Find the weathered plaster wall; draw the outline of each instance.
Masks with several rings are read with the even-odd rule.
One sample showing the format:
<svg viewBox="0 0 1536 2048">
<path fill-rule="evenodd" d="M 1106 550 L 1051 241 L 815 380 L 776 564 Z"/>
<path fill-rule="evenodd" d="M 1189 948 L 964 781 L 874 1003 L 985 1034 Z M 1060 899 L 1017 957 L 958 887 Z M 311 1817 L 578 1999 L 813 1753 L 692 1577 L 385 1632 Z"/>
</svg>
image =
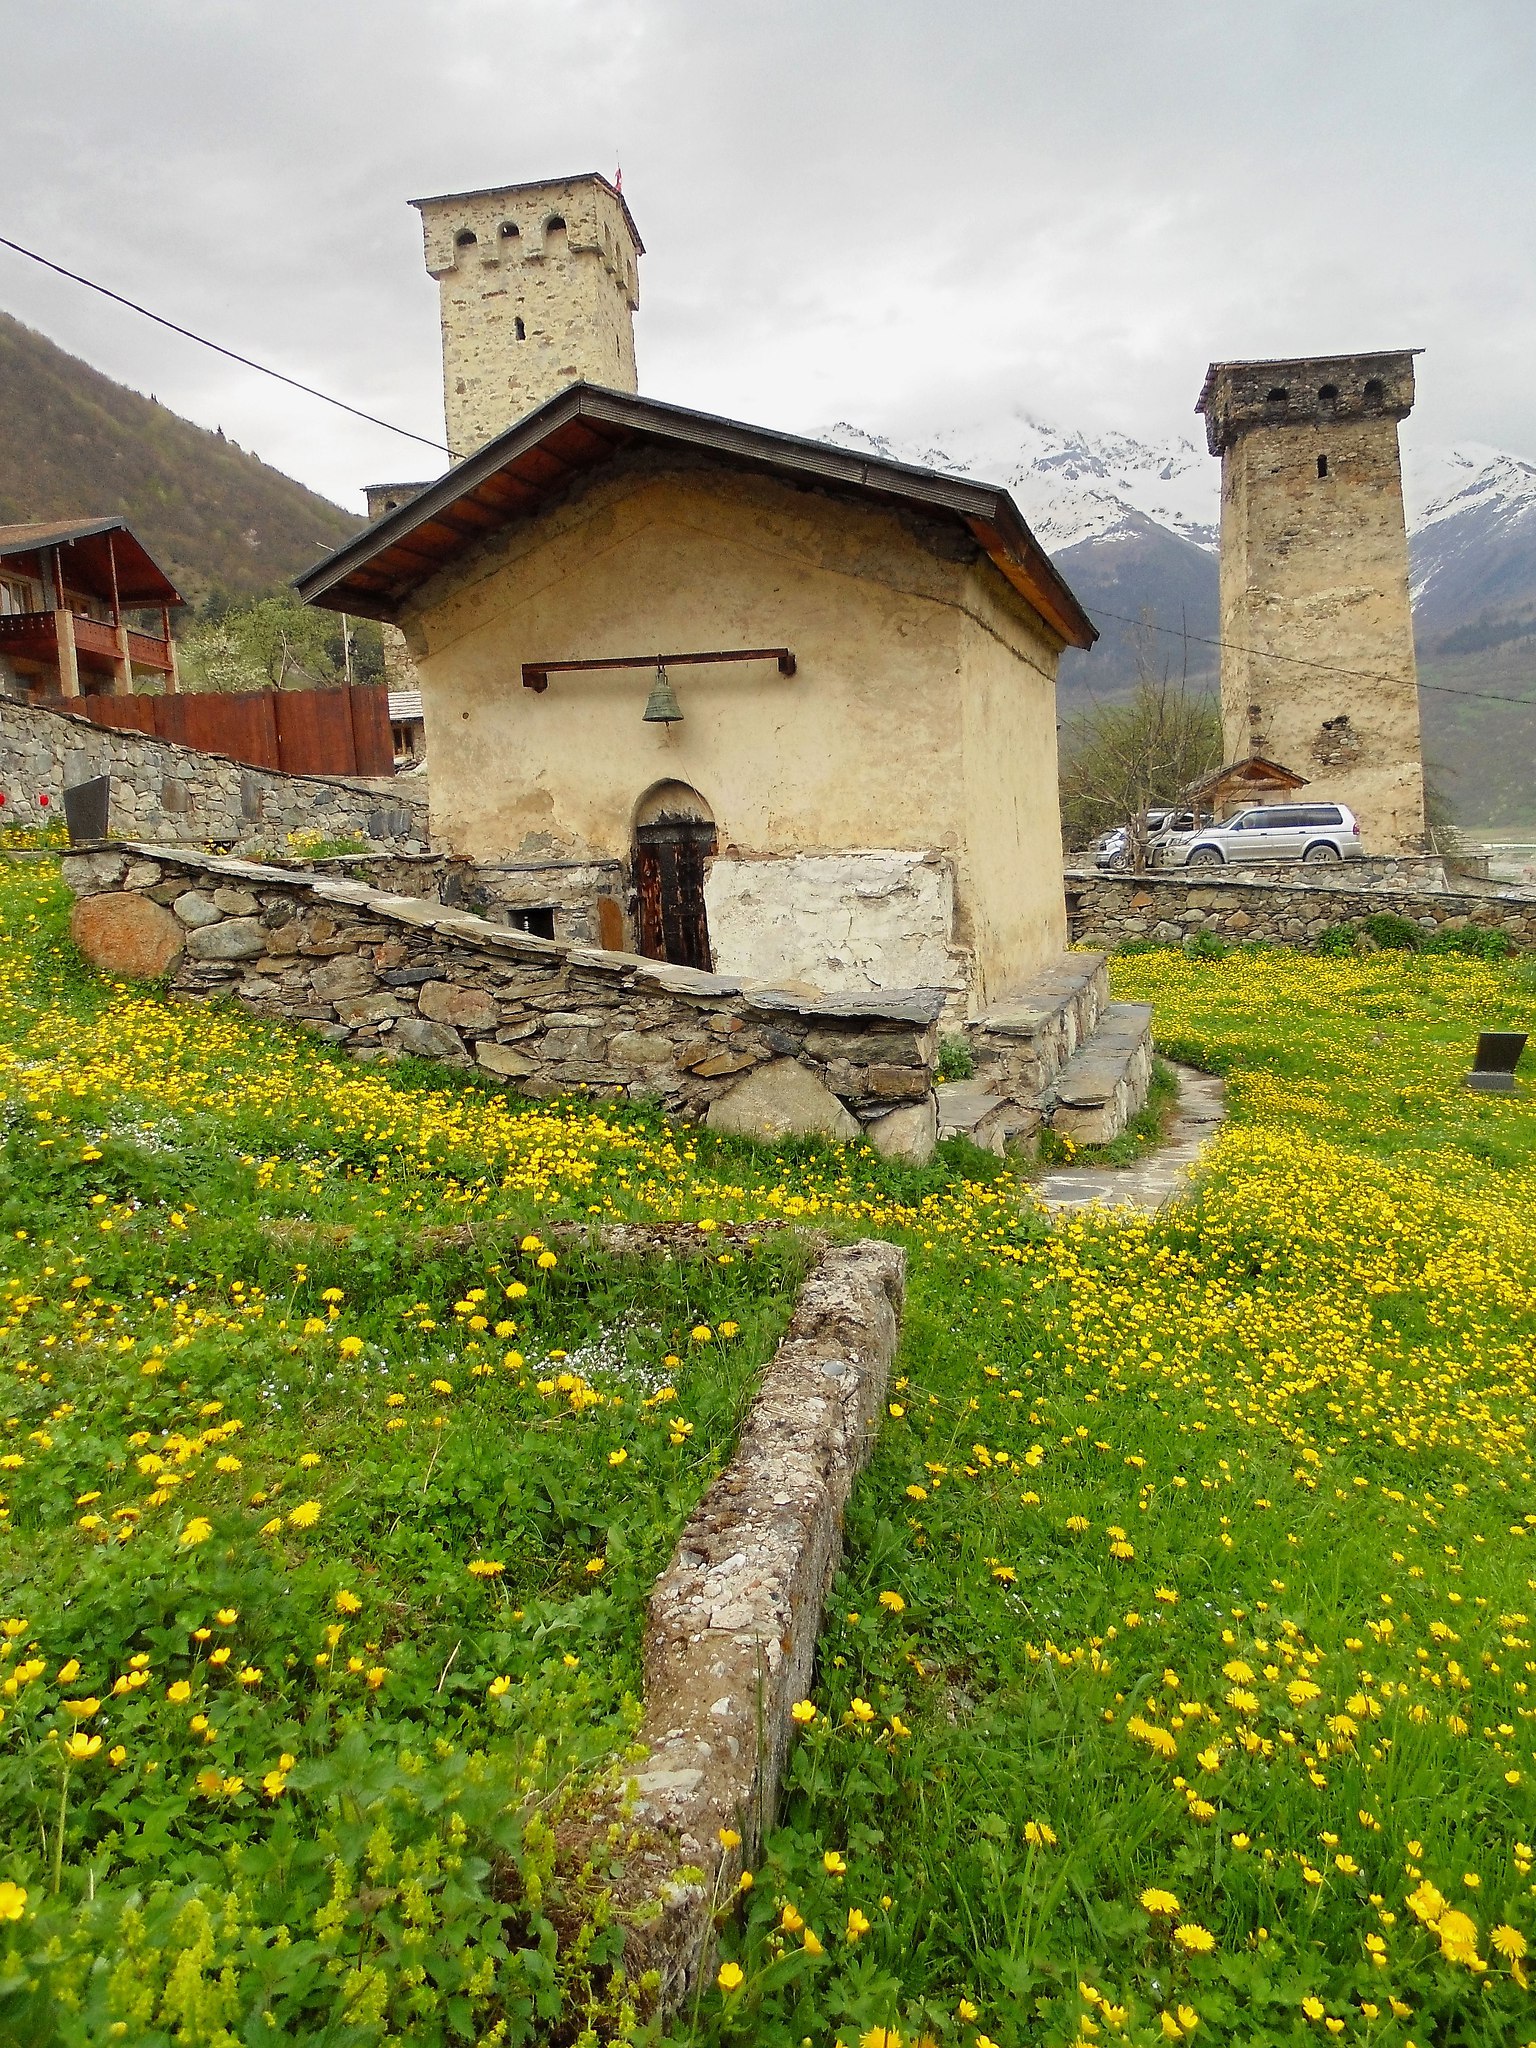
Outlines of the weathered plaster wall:
<svg viewBox="0 0 1536 2048">
<path fill-rule="evenodd" d="M 620 199 L 601 180 L 587 177 L 416 202 L 422 212 L 426 269 L 439 281 L 447 439 L 456 459 L 468 454 L 572 382 L 581 379 L 614 389 L 638 390 L 632 316 L 638 305 L 638 248 Z M 552 216 L 564 219 L 565 231 L 549 229 Z M 462 247 L 456 238 L 467 231 L 476 240 Z"/>
<path fill-rule="evenodd" d="M 1067 888 L 1073 944 L 1108 950 L 1129 939 L 1174 943 L 1204 931 L 1229 941 L 1262 940 L 1300 947 L 1310 946 L 1329 927 L 1388 911 L 1409 918 L 1427 933 L 1470 926 L 1501 930 L 1522 950 L 1536 945 L 1536 899 L 1529 894 L 1389 889 L 1380 885 L 1353 889 L 1286 880 L 1262 881 L 1161 874 L 1118 877 L 1068 871 Z"/>
<path fill-rule="evenodd" d="M 1422 758 L 1396 418 L 1379 416 L 1255 426 L 1240 433 L 1224 452 L 1220 587 L 1224 747 L 1231 761 L 1259 752 L 1308 776 L 1307 801 L 1342 800 L 1360 817 L 1365 845 L 1373 854 L 1410 850 L 1424 833 Z M 1328 476 L 1318 476 L 1318 457 L 1327 458 Z"/>
<path fill-rule="evenodd" d="M 827 994 L 918 987 L 943 989 L 963 1008 L 970 981 L 968 956 L 955 945 L 954 867 L 948 858 L 911 851 L 869 850 L 837 854 L 713 860 L 706 881 L 706 902 L 717 971 L 765 981 L 803 979 Z"/>
<path fill-rule="evenodd" d="M 365 785 L 252 768 L 228 759 L 130 731 L 115 731 L 54 707 L 24 704 L 0 698 L 0 822 L 26 828 L 62 819 L 62 789 L 104 774 L 112 777 L 110 826 L 114 833 L 167 842 L 280 843 L 293 831 L 317 831 L 328 837 L 360 834 L 381 843 L 424 850 L 428 838 L 424 796 L 406 786 L 390 785 L 388 794 Z"/>
<path fill-rule="evenodd" d="M 706 464 L 635 457 L 530 526 L 499 538 L 423 589 L 404 623 L 419 665 L 433 750 L 434 839 L 480 860 L 629 857 L 633 814 L 644 793 L 663 778 L 691 784 L 712 811 L 725 858 L 882 848 L 949 855 L 955 863 L 958 943 L 973 950 L 983 991 L 995 996 L 1059 948 L 1062 923 L 1055 781 L 1055 642 L 1031 611 L 947 524 L 929 529 L 877 507 Z M 784 678 L 773 664 L 673 670 L 685 720 L 672 728 L 643 724 L 647 671 L 555 675 L 543 695 L 520 687 L 523 661 L 778 644 L 794 649 L 799 674 Z M 809 959 L 791 966 L 796 978 L 815 979 Z"/>
<path fill-rule="evenodd" d="M 966 930 L 979 967 L 976 996 L 979 1007 L 995 1003 L 1022 984 L 1028 970 L 1059 954 L 1067 942 L 1064 901 L 1056 881 L 1062 862 L 1056 723 L 1055 658 L 1045 638 L 984 590 L 977 593 L 977 615 L 963 621 L 960 669 L 965 791 Z"/>
</svg>

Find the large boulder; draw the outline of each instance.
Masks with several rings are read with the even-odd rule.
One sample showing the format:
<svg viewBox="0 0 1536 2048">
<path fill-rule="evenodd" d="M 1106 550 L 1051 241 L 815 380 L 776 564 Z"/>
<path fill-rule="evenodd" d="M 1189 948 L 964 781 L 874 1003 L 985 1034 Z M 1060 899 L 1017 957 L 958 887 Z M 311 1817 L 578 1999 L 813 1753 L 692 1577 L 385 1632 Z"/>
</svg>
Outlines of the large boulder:
<svg viewBox="0 0 1536 2048">
<path fill-rule="evenodd" d="M 879 1156 L 895 1162 L 920 1166 L 929 1163 L 936 1149 L 938 1133 L 937 1103 L 931 1092 L 925 1101 L 901 1108 L 875 1119 L 865 1126 L 864 1134 Z"/>
<path fill-rule="evenodd" d="M 108 893 L 78 899 L 71 912 L 70 929 L 74 940 L 91 965 L 104 975 L 147 980 L 157 979 L 170 972 L 181 959 L 186 935 L 185 929 L 169 910 L 140 894 Z"/>
<path fill-rule="evenodd" d="M 792 1136 L 821 1135 L 848 1143 L 860 1135 L 860 1125 L 834 1094 L 797 1062 L 786 1057 L 761 1067 L 711 1104 L 704 1122 L 715 1131 L 750 1137 L 760 1142 L 773 1143 Z"/>
</svg>

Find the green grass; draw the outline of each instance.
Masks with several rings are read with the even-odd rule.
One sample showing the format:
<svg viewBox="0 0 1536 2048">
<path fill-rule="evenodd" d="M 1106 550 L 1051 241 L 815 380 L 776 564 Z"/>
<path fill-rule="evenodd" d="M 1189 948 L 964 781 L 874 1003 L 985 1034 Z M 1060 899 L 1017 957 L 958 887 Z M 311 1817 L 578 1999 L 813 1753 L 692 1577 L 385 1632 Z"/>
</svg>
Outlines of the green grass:
<svg viewBox="0 0 1536 2048">
<path fill-rule="evenodd" d="M 413 2039 L 572 2039 L 584 2009 L 602 2031 L 634 2034 L 596 1874 L 560 1876 L 546 1831 L 570 1780 L 621 1741 L 638 1599 L 665 1543 L 674 1473 L 705 1484 L 795 1280 L 769 1238 L 733 1265 L 621 1274 L 573 1255 L 539 1278 L 519 1244 L 557 1219 L 679 1216 L 898 1236 L 911 1251 L 908 1316 L 886 1425 L 851 1505 L 807 1722 L 791 1753 L 781 1822 L 719 1927 L 740 1985 L 706 1983 L 672 2038 L 795 2043 L 1168 2041 L 1510 2044 L 1533 2032 L 1518 1947 L 1533 1940 L 1535 1510 L 1536 1236 L 1527 1195 L 1536 1142 L 1532 1099 L 1473 1097 L 1461 1085 L 1478 1028 L 1523 1026 L 1536 1002 L 1528 967 L 1396 953 L 1328 960 L 1246 948 L 1218 961 L 1155 952 L 1116 962 L 1116 996 L 1155 1002 L 1161 1050 L 1226 1074 L 1232 1113 L 1193 1204 L 1141 1223 L 1077 1215 L 1052 1229 L 1012 1166 L 952 1145 L 920 1172 L 816 1144 L 768 1152 L 583 1102 L 529 1106 L 421 1065 L 363 1069 L 270 1026 L 90 981 L 61 942 L 58 886 L 31 866 L 4 879 L 0 1070 L 13 1136 L 0 1207 L 51 1363 L 9 1381 L 20 1442 L 41 1426 L 62 1471 L 46 1524 L 8 1472 L 24 1584 L 74 1622 L 79 1576 L 167 1546 L 143 1593 L 173 1605 L 163 1669 L 226 1598 L 285 1698 L 320 1692 L 309 1636 L 342 1589 L 369 1601 L 352 1626 L 390 1676 L 332 1675 L 344 1704 L 229 1859 L 181 1861 L 199 1794 L 95 1868 L 69 1845 L 113 1835 L 103 1758 L 72 1768 L 59 1906 L 50 1904 L 45 1810 L 16 1830 L 29 1881 L 0 2012 L 19 2039 L 95 2041 L 121 1973 L 125 2040 L 264 2038 L 260 1998 L 289 1998 L 288 2037 L 372 2043 L 389 2023 Z M 203 1578 L 220 1545 L 138 1535 L 119 1550 L 64 1525 L 113 1454 L 129 1397 L 190 1436 L 192 1395 L 222 1376 L 250 1394 L 239 1487 L 277 1493 L 282 1537 L 241 1536 L 239 1600 Z M 466 1379 L 468 1290 L 517 1273 L 521 1352 L 621 1343 L 616 1409 L 537 1395 L 537 1368 Z M 116 1362 L 116 1323 L 163 1342 L 188 1310 L 187 1277 L 217 1316 L 148 1379 Z M 579 1498 L 555 1545 L 508 1543 L 553 1456 Z M 683 1447 L 643 1408 L 659 1345 L 693 1366 Z M 187 1784 L 189 1732 L 152 1722 L 141 1753 Z M 634 1508 L 608 1509 L 604 1572 L 584 1586 L 619 1447 Z M 89 1272 L 90 1340 L 63 1344 L 67 1281 Z M 392 1470 L 431 1499 L 380 1541 Z M 171 1873 L 142 1927 L 122 1907 L 128 1864 L 144 1887 Z M 454 1388 L 436 1466 L 427 1447 L 438 1367 Z M 377 1388 L 406 1393 L 412 1430 L 382 1433 Z M 403 1857 L 431 1872 L 424 1919 L 409 1920 Z M 301 1483 L 327 1506 L 311 1532 L 288 1528 Z M 61 1927 L 51 2004 L 26 1990 Z M 234 1280 L 265 1290 L 261 1335 L 235 1304 Z M 742 1333 L 687 1351 L 690 1317 Z M 139 1589 L 122 1578 L 91 1598 L 108 1617 Z M 506 1566 L 483 1586 L 459 1570 L 470 1551 Z M 563 1904 L 531 1916 L 529 1895 L 565 1883 Z M 68 1355 L 74 1412 L 53 1422 Z M 343 1371 L 335 1328 L 365 1343 Z M 526 1748 L 534 1727 L 569 1763 Z"/>
</svg>

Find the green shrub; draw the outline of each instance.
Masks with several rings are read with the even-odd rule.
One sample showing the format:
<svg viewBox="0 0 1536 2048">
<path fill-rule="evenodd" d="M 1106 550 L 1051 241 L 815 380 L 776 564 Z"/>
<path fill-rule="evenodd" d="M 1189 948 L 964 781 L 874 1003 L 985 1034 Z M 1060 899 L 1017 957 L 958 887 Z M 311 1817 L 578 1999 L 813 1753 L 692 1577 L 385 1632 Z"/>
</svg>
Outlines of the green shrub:
<svg viewBox="0 0 1536 2048">
<path fill-rule="evenodd" d="M 1328 925 L 1319 935 L 1315 943 L 1315 950 L 1321 955 L 1331 958 L 1346 958 L 1353 952 L 1357 935 L 1356 927 L 1346 921 Z"/>
<path fill-rule="evenodd" d="M 1203 961 L 1218 961 L 1227 958 L 1230 948 L 1212 932 L 1201 931 L 1192 935 L 1183 942 L 1183 950 L 1188 958 Z"/>
<path fill-rule="evenodd" d="M 1493 961 L 1509 958 L 1515 950 L 1512 940 L 1502 931 L 1481 927 L 1470 926 L 1457 929 L 1443 930 L 1424 940 L 1419 949 L 1426 954 L 1455 955 Z"/>
<path fill-rule="evenodd" d="M 1383 911 L 1372 914 L 1360 921 L 1357 929 L 1367 935 L 1383 950 L 1402 951 L 1417 951 L 1424 936 L 1419 927 L 1411 920 L 1397 913 Z"/>
<path fill-rule="evenodd" d="M 970 1044 L 963 1035 L 956 1034 L 943 1038 L 940 1043 L 937 1065 L 938 1078 L 945 1081 L 968 1079 L 975 1075 L 975 1061 Z"/>
</svg>

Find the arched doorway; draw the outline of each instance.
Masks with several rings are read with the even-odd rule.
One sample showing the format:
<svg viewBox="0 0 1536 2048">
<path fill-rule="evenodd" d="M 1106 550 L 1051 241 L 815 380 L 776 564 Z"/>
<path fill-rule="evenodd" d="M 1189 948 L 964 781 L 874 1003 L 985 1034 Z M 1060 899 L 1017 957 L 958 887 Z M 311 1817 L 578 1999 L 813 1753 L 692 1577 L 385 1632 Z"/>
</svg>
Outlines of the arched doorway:
<svg viewBox="0 0 1536 2048">
<path fill-rule="evenodd" d="M 656 784 L 641 800 L 635 815 L 633 867 L 640 952 L 649 957 L 708 971 L 712 965 L 704 895 L 705 862 L 717 851 L 717 831 L 710 808 L 697 791 L 675 780 Z"/>
</svg>

